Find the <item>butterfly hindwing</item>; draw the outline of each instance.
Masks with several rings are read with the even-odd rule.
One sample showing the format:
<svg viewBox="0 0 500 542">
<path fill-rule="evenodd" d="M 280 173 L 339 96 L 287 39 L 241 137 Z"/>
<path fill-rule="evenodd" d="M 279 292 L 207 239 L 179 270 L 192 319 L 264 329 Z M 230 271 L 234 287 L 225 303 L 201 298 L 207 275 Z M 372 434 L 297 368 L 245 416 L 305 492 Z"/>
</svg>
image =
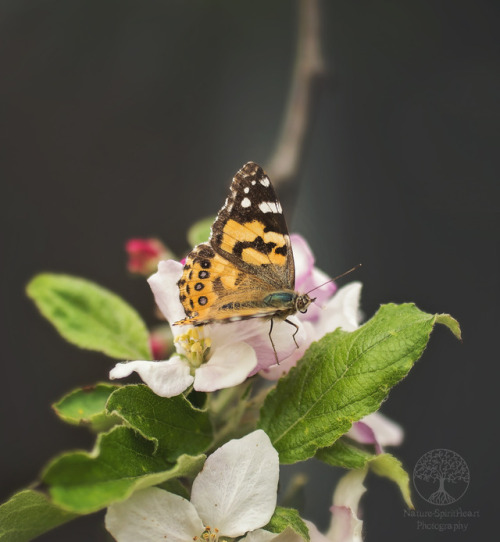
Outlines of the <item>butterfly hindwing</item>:
<svg viewBox="0 0 500 542">
<path fill-rule="evenodd" d="M 269 288 L 266 283 L 257 276 L 242 271 L 216 253 L 209 243 L 203 243 L 195 248 L 187 257 L 182 276 L 178 283 L 180 292 L 180 299 L 185 311 L 187 318 L 175 324 L 185 324 L 202 325 L 215 321 L 228 321 L 269 315 L 274 312 L 274 308 L 264 305 L 263 300 Z"/>
</svg>

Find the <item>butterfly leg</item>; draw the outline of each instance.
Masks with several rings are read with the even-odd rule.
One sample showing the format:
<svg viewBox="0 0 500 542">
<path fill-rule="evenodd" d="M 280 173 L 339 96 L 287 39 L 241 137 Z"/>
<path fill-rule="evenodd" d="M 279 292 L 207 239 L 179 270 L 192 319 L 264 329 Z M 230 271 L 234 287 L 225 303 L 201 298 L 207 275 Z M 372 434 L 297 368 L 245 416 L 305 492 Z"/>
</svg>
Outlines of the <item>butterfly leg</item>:
<svg viewBox="0 0 500 542">
<path fill-rule="evenodd" d="M 290 321 L 287 319 L 284 320 L 284 321 L 289 324 L 295 327 L 296 328 L 294 333 L 293 334 L 293 339 L 295 343 L 297 348 L 299 348 L 299 346 L 297 342 L 295 337 L 299 330 L 299 328 L 294 322 Z"/>
<path fill-rule="evenodd" d="M 272 345 L 276 361 L 276 362 L 279 366 L 279 363 L 277 353 L 274 342 L 272 338 L 272 333 L 274 322 L 273 318 L 271 318 L 270 323 L 269 337 L 271 344 Z"/>
</svg>

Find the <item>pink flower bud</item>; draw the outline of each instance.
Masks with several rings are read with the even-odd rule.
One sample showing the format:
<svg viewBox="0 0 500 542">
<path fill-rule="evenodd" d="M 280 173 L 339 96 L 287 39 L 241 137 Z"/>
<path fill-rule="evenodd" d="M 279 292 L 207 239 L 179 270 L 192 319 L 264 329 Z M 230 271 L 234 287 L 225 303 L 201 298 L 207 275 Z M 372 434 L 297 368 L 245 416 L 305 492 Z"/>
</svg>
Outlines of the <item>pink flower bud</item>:
<svg viewBox="0 0 500 542">
<path fill-rule="evenodd" d="M 174 350 L 173 336 L 169 326 L 167 325 L 160 325 L 150 331 L 149 341 L 152 354 L 154 360 L 166 360 Z"/>
<path fill-rule="evenodd" d="M 159 261 L 173 257 L 169 250 L 164 246 L 162 242 L 155 238 L 145 239 L 134 238 L 127 241 L 125 249 L 128 255 L 127 269 L 132 273 L 148 276 L 156 271 Z"/>
</svg>

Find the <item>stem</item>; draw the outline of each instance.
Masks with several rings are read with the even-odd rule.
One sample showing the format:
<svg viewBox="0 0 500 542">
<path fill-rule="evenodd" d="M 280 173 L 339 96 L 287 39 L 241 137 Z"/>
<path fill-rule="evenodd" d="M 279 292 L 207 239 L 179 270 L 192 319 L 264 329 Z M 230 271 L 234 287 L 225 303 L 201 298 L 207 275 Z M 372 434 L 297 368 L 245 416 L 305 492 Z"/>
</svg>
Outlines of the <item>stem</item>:
<svg viewBox="0 0 500 542">
<path fill-rule="evenodd" d="M 216 449 L 232 438 L 238 438 L 254 430 L 258 419 L 260 409 L 267 395 L 274 386 L 264 386 L 253 398 L 245 397 L 248 390 L 248 384 L 245 389 L 240 385 L 233 389 L 238 390 L 232 394 L 223 393 L 223 401 L 220 402 L 217 400 L 210 402 L 208 406 L 214 428 L 214 439 L 210 447 L 211 451 Z M 219 407 L 223 407 L 222 411 Z"/>
<path fill-rule="evenodd" d="M 304 152 L 305 143 L 311 124 L 313 108 L 319 101 L 315 95 L 319 88 L 318 84 L 325 72 L 321 48 L 320 23 L 321 17 L 320 0 L 298 0 L 298 27 L 297 50 L 289 97 L 282 127 L 274 152 L 269 161 L 267 168 L 275 186 L 290 188 L 298 179 Z"/>
</svg>

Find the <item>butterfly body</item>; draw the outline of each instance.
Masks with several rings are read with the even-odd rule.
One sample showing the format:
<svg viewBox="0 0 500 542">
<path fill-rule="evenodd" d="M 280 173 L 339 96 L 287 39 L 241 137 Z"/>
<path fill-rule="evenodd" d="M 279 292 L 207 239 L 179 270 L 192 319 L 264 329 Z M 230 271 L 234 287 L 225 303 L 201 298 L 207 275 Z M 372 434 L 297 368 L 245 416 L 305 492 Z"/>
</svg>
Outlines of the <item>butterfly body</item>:
<svg viewBox="0 0 500 542">
<path fill-rule="evenodd" d="M 174 324 L 204 325 L 215 322 L 228 322 L 251 318 L 263 318 L 284 320 L 299 311 L 304 313 L 313 300 L 306 294 L 301 295 L 295 291 L 295 268 L 290 238 L 280 204 L 267 175 L 257 163 L 249 162 L 240 169 L 233 179 L 226 202 L 214 221 L 209 241 L 196 246 L 187 256 L 182 276 L 179 282 L 180 299 L 187 317 Z"/>
</svg>

